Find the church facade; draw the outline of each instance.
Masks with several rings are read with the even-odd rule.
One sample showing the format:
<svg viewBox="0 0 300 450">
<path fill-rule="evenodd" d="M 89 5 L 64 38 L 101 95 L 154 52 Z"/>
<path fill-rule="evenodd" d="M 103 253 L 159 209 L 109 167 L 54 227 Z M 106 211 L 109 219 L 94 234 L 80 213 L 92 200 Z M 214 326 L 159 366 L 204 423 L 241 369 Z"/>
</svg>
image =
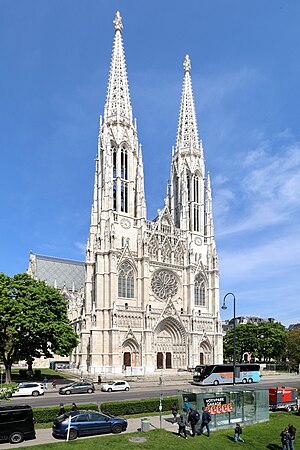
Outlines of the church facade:
<svg viewBox="0 0 300 450">
<path fill-rule="evenodd" d="M 72 366 L 92 374 L 147 374 L 162 369 L 185 369 L 201 364 L 223 363 L 222 327 L 219 309 L 219 271 L 214 232 L 210 178 L 206 172 L 202 144 L 198 134 L 191 78 L 191 63 L 187 55 L 184 62 L 183 86 L 176 143 L 173 148 L 167 193 L 157 217 L 151 221 L 147 220 L 142 153 L 132 112 L 122 35 L 123 29 L 121 15 L 117 12 L 114 22 L 114 39 L 104 116 L 100 119 L 90 231 L 86 251 L 85 276 L 83 264 L 31 254 L 28 272 L 36 278 L 41 278 L 60 289 L 69 304 L 69 316 L 81 340 L 71 357 Z"/>
<path fill-rule="evenodd" d="M 202 144 L 198 137 L 197 125 L 191 79 L 191 67 L 189 56 L 185 57 L 183 85 L 176 145 L 172 152 L 170 179 L 164 204 L 155 220 L 147 221 L 142 153 L 138 138 L 136 124 L 133 120 L 122 35 L 123 27 L 119 11 L 114 20 L 115 31 L 107 95 L 103 116 L 100 120 L 90 232 L 86 252 L 86 272 L 84 301 L 81 315 L 73 321 L 76 330 L 80 337 L 80 344 L 72 356 L 75 367 L 95 373 L 122 373 L 130 369 L 131 373 L 151 373 L 158 369 L 175 369 L 193 367 L 197 364 L 221 363 L 223 359 L 221 322 L 219 312 L 219 274 L 212 213 L 212 199 L 209 174 L 206 176 Z"/>
</svg>

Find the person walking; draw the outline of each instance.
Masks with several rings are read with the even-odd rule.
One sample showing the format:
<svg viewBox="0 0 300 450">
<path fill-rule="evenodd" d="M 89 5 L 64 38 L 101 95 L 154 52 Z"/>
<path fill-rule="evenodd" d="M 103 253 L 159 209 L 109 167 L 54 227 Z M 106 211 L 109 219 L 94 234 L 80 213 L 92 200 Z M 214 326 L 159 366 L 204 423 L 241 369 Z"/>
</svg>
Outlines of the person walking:
<svg viewBox="0 0 300 450">
<path fill-rule="evenodd" d="M 72 406 L 71 411 L 76 412 L 78 412 L 78 408 L 76 404 L 77 403 L 72 403 Z"/>
<path fill-rule="evenodd" d="M 288 427 L 288 431 L 290 436 L 289 438 L 289 442 L 290 450 L 294 450 L 295 436 L 297 430 L 296 429 L 292 424 L 289 424 Z"/>
<path fill-rule="evenodd" d="M 178 427 L 179 425 L 178 433 L 178 437 L 185 437 L 183 438 L 187 439 L 186 428 L 187 422 L 185 414 L 181 413 L 177 419 Z M 181 435 L 182 432 L 184 436 Z"/>
<path fill-rule="evenodd" d="M 193 438 L 197 434 L 196 427 L 196 426 L 200 420 L 200 416 L 199 412 L 191 407 L 190 410 L 190 412 L 188 418 L 188 422 L 190 423 L 191 427 L 191 435 Z"/>
<path fill-rule="evenodd" d="M 52 382 L 52 388 L 55 389 L 56 389 L 57 385 L 57 383 L 56 379 L 53 379 Z"/>
<path fill-rule="evenodd" d="M 199 435 L 202 435 L 203 433 L 204 427 L 206 427 L 207 431 L 207 436 L 210 437 L 210 428 L 209 424 L 211 420 L 211 416 L 209 411 L 204 407 L 202 407 L 202 411 L 203 411 L 202 415 L 201 426 L 199 431 Z"/>
<path fill-rule="evenodd" d="M 47 390 L 48 388 L 48 380 L 46 376 L 43 380 L 44 389 Z"/>
<path fill-rule="evenodd" d="M 177 402 L 173 402 L 171 406 L 171 410 L 173 417 L 174 420 L 173 421 L 175 424 L 177 416 L 178 412 L 178 407 L 176 403 Z"/>
<path fill-rule="evenodd" d="M 290 450 L 290 438 L 289 429 L 287 426 L 281 433 L 280 435 L 281 439 L 282 446 L 282 450 Z"/>
<path fill-rule="evenodd" d="M 239 423 L 237 423 L 234 430 L 234 442 L 238 442 L 239 441 L 244 442 L 244 438 L 243 440 L 241 436 L 240 436 L 242 433 L 242 428 Z"/>
</svg>

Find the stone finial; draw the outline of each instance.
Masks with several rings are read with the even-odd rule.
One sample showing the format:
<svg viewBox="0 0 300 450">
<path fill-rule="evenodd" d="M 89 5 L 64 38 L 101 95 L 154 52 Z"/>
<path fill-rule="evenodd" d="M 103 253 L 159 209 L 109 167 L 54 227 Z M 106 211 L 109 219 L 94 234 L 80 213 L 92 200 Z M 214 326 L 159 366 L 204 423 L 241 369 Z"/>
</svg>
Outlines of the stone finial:
<svg viewBox="0 0 300 450">
<path fill-rule="evenodd" d="M 123 26 L 122 22 L 122 18 L 119 11 L 117 11 L 116 14 L 115 18 L 113 22 L 115 27 L 115 32 L 118 31 L 122 32 Z"/>
<path fill-rule="evenodd" d="M 190 72 L 191 70 L 191 62 L 189 56 L 190 55 L 186 55 L 183 65 L 184 67 L 184 72 Z"/>
</svg>

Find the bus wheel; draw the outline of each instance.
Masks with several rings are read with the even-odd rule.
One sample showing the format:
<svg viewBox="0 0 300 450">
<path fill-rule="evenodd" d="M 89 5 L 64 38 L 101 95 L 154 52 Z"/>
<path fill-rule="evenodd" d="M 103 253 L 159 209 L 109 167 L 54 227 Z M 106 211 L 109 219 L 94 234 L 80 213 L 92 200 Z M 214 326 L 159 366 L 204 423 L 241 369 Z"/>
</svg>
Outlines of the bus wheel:
<svg viewBox="0 0 300 450">
<path fill-rule="evenodd" d="M 247 379 L 245 377 L 242 381 L 243 384 L 246 384 L 247 383 Z"/>
<path fill-rule="evenodd" d="M 253 379 L 251 378 L 249 378 L 248 382 L 250 385 L 253 381 Z"/>
<path fill-rule="evenodd" d="M 219 386 L 219 381 L 218 380 L 214 380 L 213 385 L 217 386 L 218 384 Z"/>
</svg>

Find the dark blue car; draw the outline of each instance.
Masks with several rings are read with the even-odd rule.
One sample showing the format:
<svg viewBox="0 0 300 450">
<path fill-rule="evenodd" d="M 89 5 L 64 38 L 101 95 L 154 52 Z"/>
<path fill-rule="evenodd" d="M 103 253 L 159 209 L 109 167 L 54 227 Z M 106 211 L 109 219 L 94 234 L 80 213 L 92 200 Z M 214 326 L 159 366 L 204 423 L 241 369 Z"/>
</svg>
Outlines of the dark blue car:
<svg viewBox="0 0 300 450">
<path fill-rule="evenodd" d="M 69 421 L 69 417 L 71 417 L 69 439 L 73 440 L 80 436 L 95 435 L 105 433 L 120 433 L 126 430 L 127 426 L 127 421 L 121 418 L 115 418 L 100 412 L 83 410 L 85 411 L 69 412 L 64 414 L 55 419 L 52 429 L 52 435 L 56 438 L 67 438 L 67 434 Z"/>
</svg>

